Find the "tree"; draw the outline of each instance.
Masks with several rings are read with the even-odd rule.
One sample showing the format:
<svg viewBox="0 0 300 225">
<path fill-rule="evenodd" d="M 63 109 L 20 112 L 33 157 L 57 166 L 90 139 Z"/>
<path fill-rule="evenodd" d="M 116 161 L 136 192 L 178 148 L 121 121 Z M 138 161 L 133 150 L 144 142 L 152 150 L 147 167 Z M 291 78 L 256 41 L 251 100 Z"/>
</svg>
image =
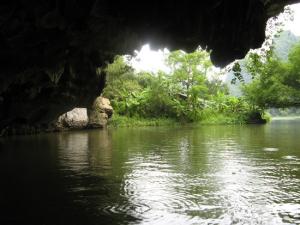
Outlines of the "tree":
<svg viewBox="0 0 300 225">
<path fill-rule="evenodd" d="M 249 84 L 243 86 L 243 91 L 247 100 L 252 104 L 253 108 L 259 108 L 262 110 L 269 107 L 286 107 L 296 105 L 300 103 L 300 65 L 299 67 L 300 59 L 300 43 L 292 49 L 286 62 L 281 60 L 273 54 L 273 51 L 269 51 L 269 55 L 265 58 L 255 53 L 249 54 L 247 58 L 246 68 L 251 74 L 254 80 Z"/>
<path fill-rule="evenodd" d="M 202 49 L 198 49 L 198 50 L 192 53 L 188 54 L 182 51 L 175 51 L 170 54 L 168 60 L 168 65 L 172 68 L 172 72 L 171 76 L 175 83 L 181 84 L 181 94 L 185 95 L 187 100 L 187 105 L 194 112 L 198 109 L 203 99 L 207 99 L 207 92 L 208 90 L 206 85 L 207 79 L 207 72 L 212 68 L 212 63 L 210 60 L 210 53 Z"/>
<path fill-rule="evenodd" d="M 123 56 L 116 56 L 114 62 L 110 64 L 109 63 L 105 69 L 106 75 L 106 86 L 103 91 L 103 95 L 111 100 L 112 105 L 117 112 L 121 114 L 132 114 L 134 110 L 134 107 L 136 107 L 137 103 L 134 99 L 137 93 L 139 93 L 142 89 L 137 80 L 133 68 L 129 67 Z"/>
<path fill-rule="evenodd" d="M 289 21 L 293 21 L 294 17 L 294 12 L 288 5 L 282 13 L 269 19 L 267 22 L 265 36 L 266 34 L 265 40 L 260 48 L 256 49 L 252 49 L 247 53 L 246 58 L 251 58 L 252 62 L 257 65 L 260 63 L 265 63 L 271 55 L 272 57 L 275 46 L 275 38 L 277 38 L 283 30 L 284 26 L 285 26 L 285 22 Z M 241 60 L 237 60 L 227 66 L 226 71 L 228 72 L 233 71 L 234 77 L 231 82 L 234 85 L 238 79 L 242 83 L 244 83 L 244 79 L 241 73 L 242 71 L 240 63 L 241 63 Z M 253 69 L 259 68 L 261 67 L 253 66 Z"/>
<path fill-rule="evenodd" d="M 105 69 L 107 76 L 107 85 L 104 90 L 103 95 L 110 98 L 116 114 L 123 115 L 128 117 L 161 118 L 163 117 L 174 118 L 180 121 L 198 121 L 202 119 L 206 119 L 210 116 L 216 116 L 216 119 L 221 114 L 226 117 L 219 117 L 229 121 L 237 121 L 233 115 L 237 115 L 238 118 L 244 118 L 247 112 L 248 108 L 243 99 L 228 96 L 228 91 L 225 85 L 220 82 L 217 78 L 217 73 L 214 74 L 213 79 L 207 80 L 207 74 L 213 72 L 211 63 L 209 53 L 199 48 L 197 51 L 188 54 L 181 51 L 176 51 L 169 54 L 168 63 L 171 68 L 171 72 L 167 74 L 161 71 L 156 73 L 144 72 L 136 73 L 132 68 L 127 65 L 123 57 L 117 57 L 113 63 L 108 65 Z M 239 122 L 244 119 L 238 119 Z"/>
</svg>

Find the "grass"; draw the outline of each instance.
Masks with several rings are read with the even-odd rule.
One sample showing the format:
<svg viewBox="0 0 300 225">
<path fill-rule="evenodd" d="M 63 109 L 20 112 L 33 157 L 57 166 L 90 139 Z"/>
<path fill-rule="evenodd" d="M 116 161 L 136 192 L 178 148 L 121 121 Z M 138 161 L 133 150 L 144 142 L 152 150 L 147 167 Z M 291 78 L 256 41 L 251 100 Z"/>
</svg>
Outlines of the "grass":
<svg viewBox="0 0 300 225">
<path fill-rule="evenodd" d="M 149 118 L 131 117 L 123 116 L 116 114 L 114 114 L 108 123 L 108 126 L 113 127 L 136 127 L 155 126 L 172 126 L 179 125 L 179 121 L 178 123 L 176 120 L 169 118 Z"/>
<path fill-rule="evenodd" d="M 242 124 L 246 124 L 246 122 L 245 118 L 237 115 L 229 115 L 217 113 L 215 113 L 213 114 L 207 115 L 207 116 L 197 123 L 205 125 L 227 125 Z"/>
<path fill-rule="evenodd" d="M 197 125 L 234 125 L 247 124 L 247 116 L 243 115 L 232 114 L 232 115 L 218 113 L 214 113 L 210 112 L 203 116 L 201 120 L 194 122 L 181 122 L 175 119 L 169 118 L 150 118 L 132 117 L 122 116 L 115 113 L 108 123 L 109 127 L 135 127 L 158 126 L 177 126 L 190 124 Z"/>
</svg>

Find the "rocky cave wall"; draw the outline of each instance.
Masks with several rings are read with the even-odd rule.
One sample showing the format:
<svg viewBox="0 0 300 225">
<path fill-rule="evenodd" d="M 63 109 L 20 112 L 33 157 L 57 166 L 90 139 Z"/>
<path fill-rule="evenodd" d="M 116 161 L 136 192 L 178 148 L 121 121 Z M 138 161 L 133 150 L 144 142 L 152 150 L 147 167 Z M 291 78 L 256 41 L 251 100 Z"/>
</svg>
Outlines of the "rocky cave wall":
<svg viewBox="0 0 300 225">
<path fill-rule="evenodd" d="M 3 0 L 0 4 L 0 58 L 1 62 L 0 73 L 0 129 L 11 124 L 46 124 L 61 114 L 75 107 L 89 107 L 95 98 L 100 94 L 105 82 L 105 77 L 101 68 L 107 61 L 111 61 L 116 54 L 129 54 L 148 41 L 153 47 L 167 47 L 171 49 L 183 49 L 187 51 L 193 51 L 199 45 L 212 50 L 212 60 L 217 65 L 225 65 L 234 59 L 243 57 L 249 49 L 259 47 L 264 40 L 265 25 L 268 18 L 282 11 L 285 5 L 297 2 L 296 0 L 211 0 L 196 1 L 192 0 L 181 1 L 177 0 L 151 1 L 95 0 Z"/>
</svg>

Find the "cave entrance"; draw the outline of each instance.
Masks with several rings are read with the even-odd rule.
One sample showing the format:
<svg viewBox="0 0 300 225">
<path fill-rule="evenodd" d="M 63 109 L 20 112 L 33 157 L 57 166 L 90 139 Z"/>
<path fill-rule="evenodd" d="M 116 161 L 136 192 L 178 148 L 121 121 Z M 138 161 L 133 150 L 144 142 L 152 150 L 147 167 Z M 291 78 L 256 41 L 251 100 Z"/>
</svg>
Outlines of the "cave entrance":
<svg viewBox="0 0 300 225">
<path fill-rule="evenodd" d="M 273 18 L 269 19 L 266 29 L 266 39 L 260 49 L 251 49 L 245 58 L 236 60 L 223 68 L 213 66 L 209 58 L 210 51 L 199 47 L 197 50 L 205 54 L 207 58 L 182 51 L 171 51 L 166 48 L 153 50 L 149 43 L 142 46 L 140 50 L 135 50 L 134 54 L 116 57 L 114 63 L 108 65 L 105 71 L 107 74 L 107 86 L 104 90 L 102 98 L 106 99 L 106 97 L 112 100 L 112 104 L 117 115 L 133 117 L 158 117 L 163 113 L 163 117 L 174 116 L 175 113 L 187 114 L 191 108 L 196 108 L 203 109 L 211 104 L 216 104 L 220 99 L 212 101 L 213 97 L 201 97 L 205 95 L 213 95 L 228 94 L 239 99 L 244 97 L 243 87 L 253 81 L 253 77 L 247 65 L 247 57 L 252 54 L 257 54 L 262 57 L 266 57 L 273 48 L 276 55 L 283 60 L 288 59 L 288 54 L 293 45 L 299 41 L 300 30 L 298 28 L 300 24 L 300 4 L 295 4 L 285 8 L 284 12 Z M 72 115 L 78 113 L 86 120 L 84 127 L 87 127 L 88 121 L 87 111 L 79 113 L 80 109 L 75 109 L 59 118 L 66 120 L 63 124 L 69 124 L 68 120 L 73 121 L 77 118 Z M 167 92 L 167 95 L 160 98 L 157 97 L 160 93 L 149 93 L 160 86 L 155 83 L 173 83 L 160 87 L 162 92 Z M 181 108 L 185 108 L 180 113 L 178 108 L 173 113 L 174 104 L 179 104 Z M 197 83 L 195 80 L 204 75 L 206 81 Z M 229 103 L 232 99 L 222 103 L 225 108 L 234 103 Z M 151 100 L 146 100 L 146 94 L 151 95 L 157 95 Z M 198 116 L 194 115 L 189 115 L 188 120 L 193 120 Z M 191 90 L 195 91 L 198 87 L 198 96 L 192 94 Z M 200 91 L 201 88 L 210 90 L 205 93 Z M 274 113 L 277 110 L 271 109 L 267 111 Z M 193 70 L 198 73 L 197 76 L 193 76 Z M 180 90 L 175 94 L 173 93 L 176 88 Z M 98 120 L 102 121 L 109 117 L 108 116 Z M 238 106 L 235 110 L 239 111 L 241 106 Z M 153 103 L 161 101 L 163 104 Z M 144 109 L 139 109 L 144 104 Z M 177 99 L 175 103 L 169 103 Z M 154 105 L 152 109 L 146 109 L 150 107 Z M 113 93 L 118 91 L 118 95 Z M 171 107 L 167 104 L 173 104 Z M 97 111 L 104 112 L 104 110 Z"/>
</svg>

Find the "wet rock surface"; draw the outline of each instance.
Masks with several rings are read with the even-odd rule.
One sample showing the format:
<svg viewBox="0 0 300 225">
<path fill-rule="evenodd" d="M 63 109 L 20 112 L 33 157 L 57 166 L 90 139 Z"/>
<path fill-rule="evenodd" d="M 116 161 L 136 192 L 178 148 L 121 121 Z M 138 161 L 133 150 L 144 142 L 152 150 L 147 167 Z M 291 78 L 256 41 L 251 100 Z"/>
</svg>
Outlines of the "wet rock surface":
<svg viewBox="0 0 300 225">
<path fill-rule="evenodd" d="M 74 108 L 74 109 L 66 113 L 65 113 L 59 117 L 56 123 L 56 127 L 58 130 L 71 129 L 83 129 L 87 127 L 88 122 L 87 109 L 85 108 Z"/>
<path fill-rule="evenodd" d="M 94 102 L 93 106 L 89 109 L 83 108 L 75 108 L 71 111 L 67 112 L 60 116 L 55 123 L 54 128 L 57 131 L 92 128 L 105 128 L 108 122 L 108 119 L 113 115 L 113 109 L 110 103 L 109 99 L 102 97 L 98 97 Z"/>
<path fill-rule="evenodd" d="M 88 127 L 91 128 L 101 128 L 106 127 L 108 120 L 112 115 L 113 113 L 113 109 L 111 105 L 109 99 L 102 97 L 98 97 L 94 102 L 93 106 L 92 107 L 88 112 L 89 120 Z"/>
</svg>

